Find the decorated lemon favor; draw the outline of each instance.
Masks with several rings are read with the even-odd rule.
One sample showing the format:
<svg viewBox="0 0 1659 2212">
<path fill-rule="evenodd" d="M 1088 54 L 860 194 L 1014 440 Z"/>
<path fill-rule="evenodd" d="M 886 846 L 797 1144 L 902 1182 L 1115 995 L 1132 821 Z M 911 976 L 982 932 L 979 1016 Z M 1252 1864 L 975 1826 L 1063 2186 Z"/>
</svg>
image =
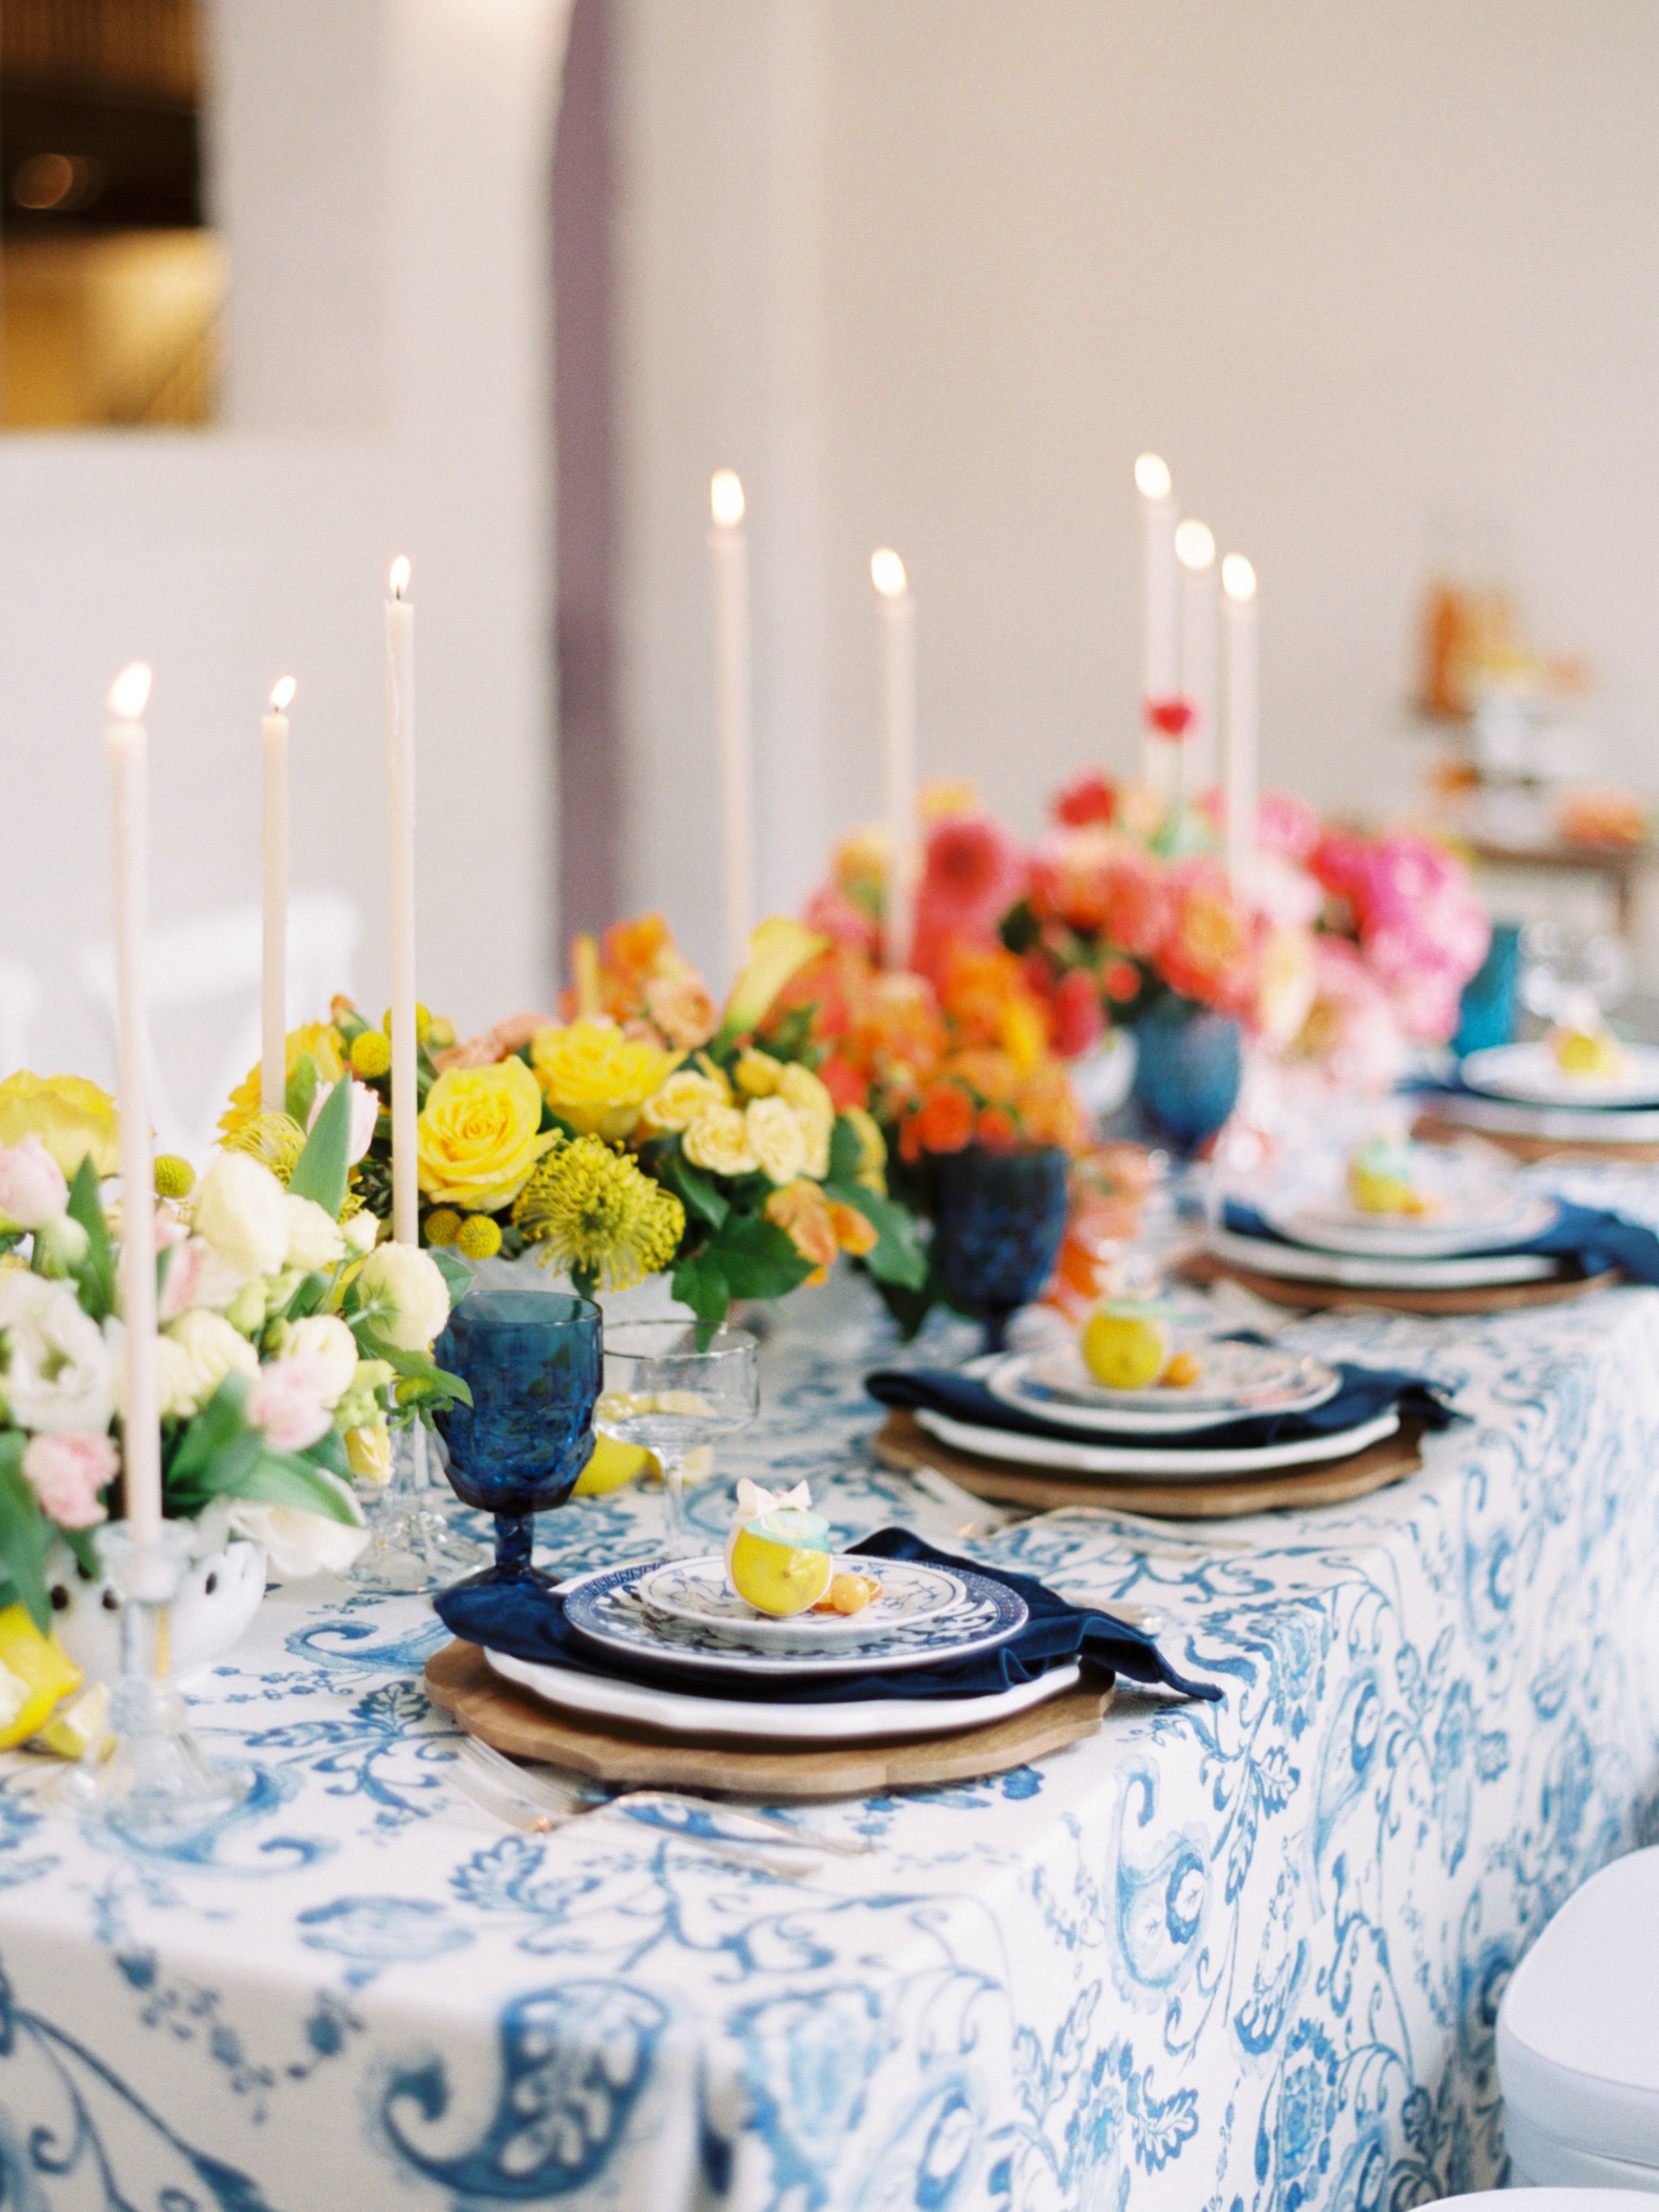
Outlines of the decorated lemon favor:
<svg viewBox="0 0 1659 2212">
<path fill-rule="evenodd" d="M 829 1588 L 833 1570 L 829 1522 L 811 1510 L 810 1488 L 804 1481 L 787 1492 L 774 1492 L 744 1478 L 738 1485 L 736 1516 L 724 1550 L 726 1575 L 733 1591 L 758 1611 L 777 1618 L 790 1618 L 815 1606 Z"/>
<path fill-rule="evenodd" d="M 1376 1137 L 1359 1147 L 1350 1159 L 1347 1176 L 1349 1194 L 1357 1210 L 1367 1214 L 1424 1218 L 1439 1210 L 1440 1201 L 1419 1186 L 1418 1150 L 1405 1138 Z"/>
<path fill-rule="evenodd" d="M 1190 1388 L 1199 1378 L 1200 1365 L 1193 1352 L 1175 1349 L 1167 1315 L 1163 1309 L 1149 1304 L 1119 1301 L 1097 1307 L 1085 1324 L 1079 1342 L 1083 1359 L 1092 1378 L 1104 1388 L 1134 1391 L 1162 1384 L 1176 1389 Z"/>
</svg>

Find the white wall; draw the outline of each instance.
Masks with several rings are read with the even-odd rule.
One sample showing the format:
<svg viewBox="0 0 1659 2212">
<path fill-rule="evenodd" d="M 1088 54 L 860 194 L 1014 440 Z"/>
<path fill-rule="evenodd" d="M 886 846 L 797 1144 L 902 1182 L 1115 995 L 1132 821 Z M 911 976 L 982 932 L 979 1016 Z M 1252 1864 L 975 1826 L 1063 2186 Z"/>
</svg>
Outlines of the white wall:
<svg viewBox="0 0 1659 2212">
<path fill-rule="evenodd" d="M 0 952 L 33 963 L 47 991 L 33 1059 L 106 1076 L 108 1054 L 79 1006 L 72 976 L 79 946 L 108 931 L 106 797 L 100 741 L 102 695 L 113 672 L 135 655 L 154 663 L 155 903 L 164 918 L 258 896 L 258 714 L 274 677 L 293 672 L 295 880 L 350 890 L 368 924 L 356 980 L 368 1006 L 386 1003 L 382 599 L 392 554 L 411 555 L 419 617 L 421 994 L 469 1025 L 545 999 L 551 986 L 553 759 L 549 176 L 566 0 L 221 0 L 215 10 L 216 201 L 231 263 L 230 422 L 215 433 L 11 437 L 0 443 Z"/>
<path fill-rule="evenodd" d="M 884 541 L 905 554 L 921 605 L 920 681 L 926 770 L 975 776 L 1016 823 L 1035 829 L 1046 788 L 1086 757 L 1126 769 L 1133 758 L 1137 538 L 1130 464 L 1148 446 L 1170 460 L 1182 499 L 1261 573 L 1266 770 L 1325 804 L 1362 804 L 1410 681 L 1415 608 L 1439 512 L 1492 518 L 1541 641 L 1588 652 L 1601 679 L 1591 714 L 1615 769 L 1659 787 L 1659 14 L 1644 0 L 813 0 L 823 63 L 796 159 L 817 167 L 821 437 L 823 573 L 789 580 L 802 601 L 822 589 L 825 803 L 818 839 L 873 811 L 875 642 L 866 558 Z M 641 885 L 706 939 L 715 905 L 703 858 L 678 846 L 665 757 L 707 759 L 710 679 L 696 571 L 706 471 L 763 419 L 750 386 L 768 299 L 805 276 L 772 233 L 756 103 L 790 93 L 758 73 L 761 27 L 801 9 L 759 0 L 630 0 L 639 184 L 624 231 L 635 371 L 627 433 L 636 571 L 629 620 Z M 757 483 L 756 543 L 779 519 Z"/>
</svg>

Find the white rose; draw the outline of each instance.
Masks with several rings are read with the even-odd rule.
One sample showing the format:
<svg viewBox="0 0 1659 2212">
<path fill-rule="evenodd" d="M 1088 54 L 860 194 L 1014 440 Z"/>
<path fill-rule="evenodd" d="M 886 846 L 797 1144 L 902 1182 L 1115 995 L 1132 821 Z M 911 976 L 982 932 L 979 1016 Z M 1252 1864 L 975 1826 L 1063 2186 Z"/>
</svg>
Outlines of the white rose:
<svg viewBox="0 0 1659 2212">
<path fill-rule="evenodd" d="M 289 1231 L 284 1264 L 308 1271 L 327 1269 L 337 1264 L 345 1255 L 345 1243 L 339 1227 L 322 1206 L 309 1200 L 287 1194 L 284 1198 Z"/>
<path fill-rule="evenodd" d="M 238 1500 L 232 1504 L 228 1521 L 232 1532 L 264 1546 L 272 1572 L 281 1581 L 300 1580 L 324 1573 L 342 1574 L 348 1571 L 368 1544 L 370 1532 L 360 1522 L 351 1526 L 322 1514 L 294 1508 Z M 343 1483 L 337 1484 L 343 1498 L 351 1498 Z"/>
<path fill-rule="evenodd" d="M 286 1191 L 271 1171 L 244 1152 L 220 1152 L 197 1187 L 192 1209 L 192 1226 L 244 1279 L 276 1274 L 285 1264 L 290 1233 Z"/>
<path fill-rule="evenodd" d="M 705 1108 L 690 1121 L 682 1141 L 685 1157 L 692 1164 L 711 1173 L 734 1177 L 754 1172 L 758 1164 L 750 1145 L 748 1124 L 744 1114 L 732 1106 L 718 1105 Z"/>
<path fill-rule="evenodd" d="M 798 1179 L 806 1170 L 807 1139 L 799 1119 L 781 1097 L 775 1095 L 754 1101 L 746 1109 L 744 1118 L 748 1144 L 759 1166 L 775 1185 L 781 1186 Z"/>
<path fill-rule="evenodd" d="M 170 1325 L 166 1339 L 185 1359 L 181 1369 L 175 1359 L 169 1359 L 167 1389 L 173 1412 L 183 1413 L 198 1410 L 210 1400 L 225 1376 L 234 1370 L 256 1379 L 259 1363 L 252 1345 L 222 1316 L 206 1310 L 196 1308 Z"/>
<path fill-rule="evenodd" d="M 393 1242 L 378 1247 L 365 1261 L 356 1280 L 364 1302 L 378 1308 L 374 1325 L 380 1336 L 398 1349 L 423 1352 L 444 1327 L 449 1314 L 448 1288 L 443 1275 L 428 1253 L 415 1247 Z"/>
<path fill-rule="evenodd" d="M 354 1258 L 362 1258 L 374 1249 L 379 1236 L 380 1224 L 378 1217 L 368 1208 L 365 1207 L 339 1224 L 343 1239 L 347 1249 Z"/>
<path fill-rule="evenodd" d="M 21 1427 L 46 1433 L 99 1433 L 107 1429 L 114 1407 L 114 1365 L 106 1336 L 82 1310 L 68 1283 L 47 1279 L 18 1269 L 0 1274 L 0 1328 L 6 1339 L 4 1391 L 13 1420 Z"/>
<path fill-rule="evenodd" d="M 357 1346 L 349 1328 L 337 1317 L 319 1315 L 287 1325 L 282 1332 L 281 1354 L 289 1358 L 311 1358 L 319 1363 L 326 1377 L 323 1401 L 331 1409 L 355 1380 L 358 1361 Z"/>
</svg>

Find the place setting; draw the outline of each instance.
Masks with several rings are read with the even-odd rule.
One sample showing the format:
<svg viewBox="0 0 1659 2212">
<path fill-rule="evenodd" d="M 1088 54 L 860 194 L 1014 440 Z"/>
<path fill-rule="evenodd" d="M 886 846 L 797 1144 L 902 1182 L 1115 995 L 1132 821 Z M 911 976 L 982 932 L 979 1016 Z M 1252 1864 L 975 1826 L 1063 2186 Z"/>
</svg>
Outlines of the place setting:
<svg viewBox="0 0 1659 2212">
<path fill-rule="evenodd" d="M 1522 1161 L 1560 1158 L 1646 1164 L 1659 1161 L 1659 1047 L 1621 1041 L 1593 1008 L 1577 1012 L 1575 1025 L 1554 1028 L 1542 1038 L 1488 1047 L 1466 1054 L 1446 1078 L 1419 1089 L 1419 1128 L 1428 1134 L 1438 1130 L 1472 1130 Z"/>
</svg>

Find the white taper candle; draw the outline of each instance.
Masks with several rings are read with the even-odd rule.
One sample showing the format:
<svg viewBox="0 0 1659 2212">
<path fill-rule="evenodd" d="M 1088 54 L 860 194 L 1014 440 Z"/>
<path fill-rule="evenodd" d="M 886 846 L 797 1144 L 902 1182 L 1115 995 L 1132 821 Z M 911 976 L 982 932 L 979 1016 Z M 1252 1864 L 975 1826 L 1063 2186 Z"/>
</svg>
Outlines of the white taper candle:
<svg viewBox="0 0 1659 2212">
<path fill-rule="evenodd" d="M 735 472 L 723 468 L 713 476 L 710 492 L 713 524 L 708 540 L 712 565 L 715 647 L 716 708 L 721 791 L 725 923 L 731 974 L 735 976 L 743 966 L 754 921 L 755 874 L 749 584 L 743 487 Z"/>
<path fill-rule="evenodd" d="M 118 676 L 109 692 L 106 741 L 112 772 L 114 833 L 115 937 L 118 973 L 119 1149 L 123 1189 L 119 1288 L 125 1335 L 126 1390 L 121 1427 L 125 1516 L 137 1543 L 154 1543 L 162 1518 L 157 1366 L 156 1253 L 154 1232 L 154 1172 L 148 1092 L 148 879 L 149 792 L 147 732 L 141 721 L 150 689 L 151 672 L 144 663 L 132 663 Z"/>
<path fill-rule="evenodd" d="M 1182 520 L 1175 532 L 1175 548 L 1181 571 L 1181 694 L 1193 714 L 1181 743 L 1181 787 L 1189 794 L 1206 787 L 1214 778 L 1218 617 L 1214 537 L 1202 521 Z"/>
<path fill-rule="evenodd" d="M 1248 883 L 1255 854 L 1258 786 L 1258 673 L 1256 577 L 1250 562 L 1236 553 L 1223 560 L 1221 573 L 1224 609 L 1225 718 L 1224 739 L 1225 850 L 1227 870 L 1236 889 Z"/>
<path fill-rule="evenodd" d="M 1141 700 L 1142 732 L 1141 776 L 1146 784 L 1158 787 L 1162 748 L 1167 742 L 1149 722 L 1152 708 L 1174 701 L 1179 691 L 1178 582 L 1174 543 L 1176 519 L 1170 471 L 1160 456 L 1145 453 L 1134 463 L 1134 479 L 1140 499 L 1143 545 L 1143 599 Z"/>
<path fill-rule="evenodd" d="M 269 710 L 262 720 L 263 799 L 262 811 L 262 876 L 263 905 L 261 1104 L 265 1112 L 282 1112 L 286 1098 L 286 945 L 289 863 L 289 722 L 287 711 L 296 690 L 294 678 L 283 678 L 271 690 Z"/>
<path fill-rule="evenodd" d="M 889 834 L 888 877 L 884 929 L 884 959 L 889 969 L 904 969 L 911 957 L 915 896 L 920 873 L 916 812 L 915 605 L 901 556 L 890 549 L 880 549 L 872 556 L 872 577 L 877 591 L 881 641 L 882 726 L 885 817 Z"/>
<path fill-rule="evenodd" d="M 391 596 L 386 606 L 389 817 L 391 993 L 391 1060 L 393 1188 L 393 1237 L 401 1243 L 418 1243 L 417 1117 L 417 1044 L 416 1022 L 415 732 L 413 682 L 413 610 L 407 598 L 411 564 L 401 556 L 391 567 Z"/>
</svg>

